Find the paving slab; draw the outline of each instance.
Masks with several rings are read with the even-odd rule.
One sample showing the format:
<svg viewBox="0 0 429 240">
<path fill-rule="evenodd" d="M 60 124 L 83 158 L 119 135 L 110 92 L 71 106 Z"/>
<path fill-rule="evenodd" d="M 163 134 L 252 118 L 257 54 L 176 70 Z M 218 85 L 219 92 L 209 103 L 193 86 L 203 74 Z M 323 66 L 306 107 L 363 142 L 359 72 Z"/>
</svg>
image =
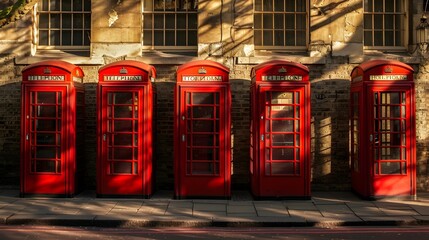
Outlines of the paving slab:
<svg viewBox="0 0 429 240">
<path fill-rule="evenodd" d="M 226 211 L 228 215 L 235 214 L 248 214 L 252 215 L 252 214 L 256 216 L 256 210 L 253 204 L 251 205 L 227 205 L 227 211 Z"/>
<path fill-rule="evenodd" d="M 316 210 L 317 211 L 307 210 L 289 210 L 290 215 L 291 217 L 295 217 L 302 218 L 309 222 L 315 222 L 323 220 L 324 217 L 323 216 L 320 211 Z"/>
<path fill-rule="evenodd" d="M 206 203 L 194 202 L 193 210 L 196 211 L 208 211 L 213 212 L 211 211 L 218 212 L 226 212 L 227 203 Z"/>
</svg>

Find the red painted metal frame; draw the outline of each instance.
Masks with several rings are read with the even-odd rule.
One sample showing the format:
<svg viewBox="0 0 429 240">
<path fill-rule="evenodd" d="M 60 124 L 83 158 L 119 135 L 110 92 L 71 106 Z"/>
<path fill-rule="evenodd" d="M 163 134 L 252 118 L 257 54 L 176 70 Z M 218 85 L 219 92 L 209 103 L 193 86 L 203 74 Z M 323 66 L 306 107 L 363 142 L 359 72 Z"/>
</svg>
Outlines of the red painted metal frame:
<svg viewBox="0 0 429 240">
<path fill-rule="evenodd" d="M 257 198 L 309 198 L 311 194 L 310 185 L 310 166 L 311 157 L 310 153 L 311 121 L 311 102 L 310 93 L 309 70 L 307 67 L 301 64 L 287 61 L 277 60 L 273 60 L 258 65 L 253 68 L 251 74 L 252 83 L 251 86 L 251 125 L 250 174 L 251 188 L 253 196 Z M 260 138 L 261 134 L 265 134 L 265 121 L 266 116 L 265 99 L 265 93 L 273 91 L 293 91 L 300 92 L 300 135 L 300 157 L 301 167 L 299 175 L 277 175 L 267 176 L 264 171 L 265 167 L 265 140 Z M 263 80 L 264 76 L 275 76 L 279 79 L 283 80 L 269 80 L 267 78 Z M 285 79 L 293 79 L 300 76 L 300 80 L 284 80 Z"/>
<path fill-rule="evenodd" d="M 152 82 L 156 76 L 156 69 L 152 66 L 138 61 L 128 60 L 124 60 L 109 64 L 99 69 L 99 81 L 97 89 L 97 174 L 97 196 L 101 197 L 116 196 L 131 196 L 148 198 L 153 194 L 154 186 L 153 171 L 154 143 L 154 120 L 155 90 Z M 120 92 L 132 92 L 138 94 L 139 100 L 137 104 L 138 108 L 138 154 L 137 156 L 138 170 L 137 174 L 109 174 L 108 151 L 106 142 L 103 136 L 110 137 L 107 131 L 107 93 L 118 93 Z M 106 76 L 113 76 L 117 78 L 110 79 Z M 124 79 L 119 78 L 124 76 Z M 139 79 L 132 79 L 136 77 Z"/>
<path fill-rule="evenodd" d="M 174 125 L 174 161 L 175 183 L 175 198 L 230 198 L 231 194 L 231 101 L 231 97 L 229 79 L 229 69 L 225 66 L 217 62 L 206 60 L 197 60 L 179 66 L 177 73 L 177 81 L 175 90 Z M 186 133 L 186 126 L 181 118 L 185 115 L 185 92 L 196 92 L 213 93 L 218 92 L 220 95 L 220 102 L 221 114 L 219 117 L 221 127 L 219 141 L 220 149 L 224 149 L 219 154 L 220 167 L 219 174 L 215 175 L 186 175 L 186 143 L 182 142 L 181 136 Z M 185 76 L 208 77 L 222 77 L 214 81 L 182 81 Z"/>
<path fill-rule="evenodd" d="M 415 94 L 413 78 L 413 68 L 408 65 L 398 61 L 384 60 L 372 60 L 361 64 L 353 69 L 351 76 L 352 81 L 351 86 L 351 101 L 353 98 L 353 94 L 357 92 L 360 96 L 359 101 L 359 112 L 358 120 L 359 128 L 358 139 L 359 143 L 358 156 L 360 156 L 357 172 L 354 169 L 354 161 L 352 157 L 354 147 L 353 130 L 353 109 L 350 109 L 351 125 L 350 133 L 351 135 L 350 150 L 352 169 L 351 173 L 352 179 L 352 187 L 355 192 L 362 197 L 372 199 L 377 198 L 399 196 L 408 196 L 415 197 L 416 193 L 416 139 Z M 370 109 L 374 109 L 374 92 L 406 92 L 406 105 L 407 109 L 406 118 L 406 129 L 407 169 L 407 175 L 396 174 L 376 175 L 374 168 L 374 161 L 373 146 L 370 138 L 374 132 L 374 112 Z M 369 80 L 372 75 L 406 76 L 406 80 Z"/>
<path fill-rule="evenodd" d="M 83 160 L 83 156 L 77 156 L 76 143 L 76 97 L 77 93 L 84 93 L 83 78 L 84 74 L 81 68 L 73 64 L 59 60 L 51 60 L 36 63 L 25 67 L 22 71 L 22 80 L 21 139 L 21 182 L 20 193 L 22 197 L 34 195 L 41 195 L 65 197 L 72 197 L 78 191 L 76 184 L 78 176 L 76 177 L 78 161 Z M 61 131 L 61 155 L 60 159 L 61 163 L 61 173 L 41 172 L 31 172 L 31 144 L 36 144 L 35 138 L 32 133 L 38 132 L 31 129 L 30 92 L 61 92 L 62 96 Z M 57 76 L 63 76 L 62 80 L 42 79 L 45 77 L 50 78 L 54 78 Z M 28 76 L 37 76 L 40 78 L 30 80 Z"/>
</svg>

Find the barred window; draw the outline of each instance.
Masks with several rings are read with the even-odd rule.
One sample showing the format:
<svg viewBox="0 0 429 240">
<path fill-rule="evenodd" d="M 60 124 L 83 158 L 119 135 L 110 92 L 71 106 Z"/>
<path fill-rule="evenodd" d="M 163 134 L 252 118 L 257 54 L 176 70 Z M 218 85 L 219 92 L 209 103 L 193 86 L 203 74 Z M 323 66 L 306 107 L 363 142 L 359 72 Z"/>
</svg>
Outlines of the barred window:
<svg viewBox="0 0 429 240">
<path fill-rule="evenodd" d="M 197 0 L 144 0 L 143 5 L 143 49 L 196 49 L 197 45 L 197 28 L 198 24 L 197 15 Z"/>
<path fill-rule="evenodd" d="M 91 0 L 41 0 L 38 4 L 38 11 L 37 15 L 38 30 L 39 34 L 38 38 L 39 47 L 64 49 L 71 48 L 87 48 L 90 44 L 91 18 Z"/>
<path fill-rule="evenodd" d="M 308 24 L 307 9 L 307 1 L 303 0 L 255 0 L 254 5 L 254 40 L 255 48 L 264 49 L 305 49 L 307 44 L 307 28 Z"/>
<path fill-rule="evenodd" d="M 364 0 L 364 46 L 369 49 L 396 48 L 404 48 L 406 44 L 405 42 L 406 32 L 406 0 Z"/>
</svg>

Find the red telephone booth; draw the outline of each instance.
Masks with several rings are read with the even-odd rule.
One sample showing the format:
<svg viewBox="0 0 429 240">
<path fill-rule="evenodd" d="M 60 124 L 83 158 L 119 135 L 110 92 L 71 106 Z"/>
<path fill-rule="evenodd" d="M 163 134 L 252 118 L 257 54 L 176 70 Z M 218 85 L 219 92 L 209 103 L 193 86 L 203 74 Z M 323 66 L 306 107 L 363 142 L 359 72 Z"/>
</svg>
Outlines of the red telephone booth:
<svg viewBox="0 0 429 240">
<path fill-rule="evenodd" d="M 352 81 L 351 86 L 351 107 L 350 111 L 351 123 L 351 149 L 350 153 L 351 163 L 352 188 L 358 194 L 365 198 L 374 198 L 394 196 L 416 196 L 416 158 L 415 107 L 415 101 L 413 77 L 413 69 L 409 66 L 398 61 L 382 60 L 373 60 L 364 63 L 354 68 L 351 74 Z"/>
<path fill-rule="evenodd" d="M 77 66 L 67 62 L 57 60 L 55 61 L 45 61 L 27 66 L 22 71 L 21 147 L 21 196 L 34 195 L 42 195 L 66 197 L 72 197 L 76 192 L 79 185 L 75 183 L 81 178 L 77 175 L 83 170 L 79 165 L 83 159 L 84 129 L 84 101 L 83 70 Z"/>
<path fill-rule="evenodd" d="M 253 68 L 251 74 L 251 134 L 250 171 L 252 195 L 256 198 L 310 198 L 310 92 L 309 71 L 307 67 L 301 64 L 287 61 L 274 60 L 257 65 Z"/>
<path fill-rule="evenodd" d="M 97 138 L 98 142 L 97 161 L 97 196 L 101 197 L 110 196 L 131 196 L 147 198 L 153 193 L 153 168 L 152 164 L 153 150 L 153 127 L 154 91 L 152 83 L 156 75 L 155 67 L 137 61 L 125 60 L 109 64 L 99 69 L 99 81 L 97 91 Z"/>
<path fill-rule="evenodd" d="M 230 198 L 231 158 L 231 119 L 230 115 L 231 105 L 231 98 L 229 82 L 229 69 L 221 64 L 207 60 L 200 60 L 181 65 L 177 71 L 177 82 L 175 90 L 174 140 L 175 192 L 175 198 L 203 197 L 224 198 Z"/>
</svg>

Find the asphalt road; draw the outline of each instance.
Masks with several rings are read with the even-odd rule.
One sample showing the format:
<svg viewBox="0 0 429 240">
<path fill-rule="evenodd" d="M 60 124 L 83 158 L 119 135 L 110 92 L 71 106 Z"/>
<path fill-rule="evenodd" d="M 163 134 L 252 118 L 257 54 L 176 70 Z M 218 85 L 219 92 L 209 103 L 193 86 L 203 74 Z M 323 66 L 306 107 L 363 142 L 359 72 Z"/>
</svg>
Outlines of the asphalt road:
<svg viewBox="0 0 429 240">
<path fill-rule="evenodd" d="M 67 227 L 35 226 L 0 226 L 0 239 L 5 240 L 19 240 L 23 239 L 46 240 L 52 239 L 69 240 L 91 239 L 98 240 L 114 240 L 153 239 L 172 239 L 176 240 L 185 239 L 265 239 L 292 239 L 323 240 L 344 239 L 359 240 L 363 239 L 368 240 L 374 239 L 381 240 L 401 240 L 405 239 L 420 240 L 429 240 L 429 226 L 395 227 L 346 227 L 324 228 L 308 228 L 304 227 L 300 228 L 137 228 L 129 229 L 125 228 Z"/>
</svg>

